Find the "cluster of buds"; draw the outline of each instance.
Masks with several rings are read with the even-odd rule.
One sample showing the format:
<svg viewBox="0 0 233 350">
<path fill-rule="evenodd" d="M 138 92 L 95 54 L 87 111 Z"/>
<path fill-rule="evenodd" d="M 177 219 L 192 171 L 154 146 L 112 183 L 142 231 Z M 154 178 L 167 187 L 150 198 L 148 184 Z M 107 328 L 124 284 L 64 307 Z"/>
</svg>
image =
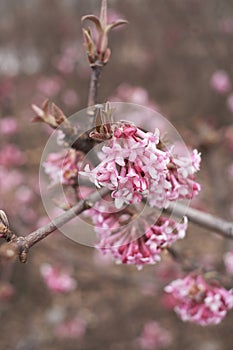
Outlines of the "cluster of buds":
<svg viewBox="0 0 233 350">
<path fill-rule="evenodd" d="M 45 171 L 50 177 L 52 184 L 74 185 L 77 184 L 78 178 L 78 172 L 81 166 L 84 157 L 83 153 L 74 149 L 69 148 L 68 150 L 64 150 L 60 153 L 53 153 L 49 154 L 45 162 L 44 163 L 44 167 Z"/>
<path fill-rule="evenodd" d="M 141 334 L 138 340 L 139 340 L 139 344 L 142 350 L 154 350 L 162 348 L 166 348 L 171 345 L 172 339 L 170 332 L 166 329 L 162 327 L 155 321 L 148 321 L 144 326 Z"/>
<path fill-rule="evenodd" d="M 79 190 L 79 175 L 88 177 L 92 192 L 93 182 L 97 188 L 104 187 L 109 188 L 111 196 L 114 200 L 109 207 L 101 209 L 101 202 L 96 204 L 94 209 L 86 213 L 92 220 L 99 239 L 98 248 L 105 253 L 110 253 L 117 262 L 125 264 L 133 264 L 140 268 L 145 264 L 153 264 L 161 260 L 160 254 L 176 241 L 185 237 L 187 226 L 187 219 L 180 223 L 162 216 L 156 221 L 151 215 L 136 217 L 138 207 L 128 208 L 123 206 L 141 204 L 145 197 L 151 207 L 164 208 L 172 201 L 185 198 L 190 199 L 200 191 L 200 185 L 195 181 L 194 174 L 199 170 L 200 162 L 200 154 L 195 150 L 187 157 L 174 155 L 173 148 L 166 145 L 161 141 L 160 132 L 157 128 L 154 133 L 143 131 L 131 122 L 125 121 L 113 122 L 113 109 L 108 102 L 104 107 L 99 108 L 96 118 L 96 126 L 88 135 L 95 141 L 105 141 L 98 154 L 98 165 L 94 166 L 90 160 L 84 164 L 85 155 L 81 152 L 70 148 L 62 153 L 50 154 L 44 164 L 45 170 L 50 177 L 53 184 L 69 185 Z M 129 212 L 133 208 L 133 215 Z M 79 198 L 83 197 L 81 192 Z M 116 212 L 116 208 L 121 210 Z"/>
<path fill-rule="evenodd" d="M 125 204 L 136 204 L 141 202 L 146 196 L 150 205 L 162 208 L 166 207 L 170 202 L 180 199 L 192 199 L 200 190 L 200 186 L 195 180 L 194 174 L 199 170 L 201 157 L 195 149 L 189 156 L 185 157 L 174 154 L 173 148 L 163 144 L 160 136 L 160 132 L 157 128 L 154 133 L 143 131 L 131 122 L 123 121 L 114 123 L 106 120 L 112 114 L 112 109 L 107 104 L 102 113 L 102 124 L 90 133 L 90 137 L 99 140 L 106 140 L 105 144 L 102 148 L 102 153 L 98 154 L 102 161 L 94 168 L 88 163 L 81 175 L 85 176 L 99 188 L 103 186 L 112 191 L 112 196 L 115 200 L 115 204 L 117 208 L 121 208 Z"/>
<path fill-rule="evenodd" d="M 99 19 L 96 15 L 87 15 L 82 17 L 82 21 L 89 20 L 93 22 L 95 26 L 96 30 L 95 36 L 93 35 L 90 28 L 86 29 L 83 29 L 84 45 L 85 46 L 89 61 L 91 65 L 98 65 L 102 66 L 108 62 L 111 54 L 111 52 L 108 46 L 108 36 L 110 31 L 114 28 L 127 23 L 127 21 L 120 19 L 111 23 L 107 24 L 107 1 L 103 0 L 102 3 Z"/>
<path fill-rule="evenodd" d="M 233 290 L 229 291 L 218 285 L 214 285 L 208 284 L 204 278 L 200 275 L 189 275 L 182 279 L 178 279 L 172 282 L 167 286 L 165 288 L 165 292 L 170 293 L 174 299 L 175 311 L 182 321 L 189 321 L 198 324 L 202 326 L 213 325 L 220 323 L 229 310 L 233 308 Z"/>
<path fill-rule="evenodd" d="M 176 241 L 185 237 L 187 226 L 187 220 L 185 216 L 183 222 L 178 223 L 171 219 L 161 216 L 156 221 L 153 214 L 141 215 L 133 214 L 126 208 L 120 211 L 113 213 L 110 206 L 96 204 L 94 208 L 89 210 L 87 215 L 91 216 L 99 241 L 96 247 L 105 254 L 110 254 L 117 263 L 135 265 L 140 269 L 146 264 L 155 264 L 161 260 L 161 253 L 172 245 Z"/>
<path fill-rule="evenodd" d="M 69 274 L 69 273 L 58 268 L 54 267 L 49 264 L 46 263 L 41 266 L 40 271 L 45 283 L 49 289 L 53 292 L 58 293 L 66 293 L 72 291 L 76 288 L 77 284 L 75 280 Z"/>
</svg>

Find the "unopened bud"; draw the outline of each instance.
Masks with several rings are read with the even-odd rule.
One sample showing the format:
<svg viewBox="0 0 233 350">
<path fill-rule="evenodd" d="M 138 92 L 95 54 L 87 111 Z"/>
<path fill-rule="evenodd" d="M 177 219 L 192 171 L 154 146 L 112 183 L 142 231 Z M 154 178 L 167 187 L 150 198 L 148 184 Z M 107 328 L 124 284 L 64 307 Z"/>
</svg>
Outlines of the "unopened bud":
<svg viewBox="0 0 233 350">
<path fill-rule="evenodd" d="M 4 211 L 2 210 L 0 210 L 0 234 L 4 234 L 8 232 L 9 230 L 9 223 L 6 215 Z"/>
<path fill-rule="evenodd" d="M 94 39 L 91 34 L 90 28 L 86 29 L 83 29 L 84 43 L 90 63 L 92 64 L 102 65 L 106 64 L 109 60 L 111 53 L 110 49 L 108 47 L 108 35 L 111 30 L 117 27 L 129 23 L 125 20 L 120 19 L 108 24 L 107 19 L 108 15 L 107 10 L 107 0 L 102 0 L 101 10 L 100 12 L 100 16 L 98 17 L 94 15 L 86 15 L 82 17 L 82 21 L 90 20 L 95 26 L 96 31 L 98 36 Z"/>
</svg>

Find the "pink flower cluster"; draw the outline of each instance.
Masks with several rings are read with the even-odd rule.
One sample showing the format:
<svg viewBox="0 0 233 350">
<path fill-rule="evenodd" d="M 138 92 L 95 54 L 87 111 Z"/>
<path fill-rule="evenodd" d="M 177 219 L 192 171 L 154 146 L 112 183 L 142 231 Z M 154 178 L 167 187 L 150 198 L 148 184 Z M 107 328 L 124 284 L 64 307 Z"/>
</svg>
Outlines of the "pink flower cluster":
<svg viewBox="0 0 233 350">
<path fill-rule="evenodd" d="M 19 166 L 25 163 L 26 159 L 24 155 L 21 151 L 16 145 L 9 143 L 5 145 L 5 146 L 1 148 L 0 153 L 0 165 L 7 167 L 12 166 Z"/>
<path fill-rule="evenodd" d="M 233 290 L 229 291 L 217 285 L 209 285 L 201 275 L 193 276 L 194 275 L 189 275 L 182 279 L 178 279 L 172 282 L 167 286 L 165 288 L 165 292 L 170 293 L 174 298 L 176 303 L 174 309 L 175 311 L 182 321 L 189 321 L 198 324 L 202 326 L 213 325 L 220 323 L 227 313 L 227 311 L 233 308 Z"/>
<path fill-rule="evenodd" d="M 232 86 L 231 83 L 230 78 L 227 72 L 223 70 L 216 70 L 211 77 L 210 82 L 212 88 L 218 92 L 223 94 L 227 93 L 231 90 Z"/>
<path fill-rule="evenodd" d="M 68 185 L 72 185 L 77 183 L 78 177 L 78 172 L 83 160 L 83 153 L 73 149 L 69 149 L 63 151 L 59 153 L 53 153 L 49 154 L 46 160 L 43 165 L 46 173 L 50 176 L 53 185 L 59 183 Z"/>
<path fill-rule="evenodd" d="M 55 327 L 54 332 L 59 338 L 72 339 L 79 339 L 83 337 L 86 331 L 86 325 L 85 321 L 78 317 L 75 317 L 75 318 L 69 321 L 65 322 L 65 321 L 59 324 Z"/>
<path fill-rule="evenodd" d="M 210 84 L 212 88 L 216 91 L 221 94 L 229 94 L 227 97 L 226 104 L 228 108 L 232 113 L 233 111 L 233 100 L 232 85 L 231 80 L 229 75 L 226 71 L 222 70 L 217 70 L 219 71 L 214 72 L 210 80 Z"/>
<path fill-rule="evenodd" d="M 159 130 L 157 128 L 154 133 L 149 132 L 145 132 L 133 125 L 126 122 L 121 122 L 113 126 L 113 136 L 102 149 L 102 160 L 96 168 L 91 168 L 89 164 L 85 166 L 85 171 L 80 173 L 81 174 L 88 177 L 97 187 L 105 186 L 111 190 L 117 208 L 121 208 L 125 204 L 133 204 L 140 203 L 144 197 L 148 197 L 150 205 L 160 207 L 158 208 L 166 207 L 169 201 L 173 201 L 177 199 L 186 198 L 190 199 L 200 191 L 200 185 L 194 180 L 194 174 L 199 170 L 200 164 L 200 155 L 195 149 L 190 157 L 178 157 L 172 154 L 172 149 L 165 148 L 161 143 Z"/>
<path fill-rule="evenodd" d="M 77 63 L 78 52 L 78 48 L 73 46 L 69 46 L 67 47 L 66 47 L 61 55 L 55 58 L 54 62 L 54 66 L 57 68 L 60 73 L 64 74 L 68 74 L 72 73 L 75 67 L 76 61 Z"/>
<path fill-rule="evenodd" d="M 172 339 L 170 334 L 167 330 L 163 328 L 155 321 L 150 321 L 145 324 L 142 333 L 139 338 L 139 344 L 142 349 L 147 350 L 155 350 L 159 348 L 161 348 L 168 347 L 171 343 Z"/>
<path fill-rule="evenodd" d="M 14 287 L 8 282 L 3 281 L 1 282 L 0 283 L 0 301 L 2 302 L 10 300 L 13 296 L 15 292 Z"/>
<path fill-rule="evenodd" d="M 5 117 L 0 120 L 0 134 L 6 136 L 10 135 L 14 135 L 18 130 L 18 125 L 16 119 L 13 117 Z"/>
<path fill-rule="evenodd" d="M 185 237 L 187 226 L 187 220 L 185 217 L 183 223 L 177 223 L 173 220 L 161 216 L 155 223 L 151 214 L 144 217 L 139 217 L 134 220 L 132 218 L 125 210 L 115 213 L 104 212 L 103 208 L 91 209 L 91 215 L 99 240 L 97 247 L 99 249 L 104 253 L 111 254 L 117 263 L 136 265 L 140 270 L 145 264 L 154 264 L 162 259 L 160 256 L 163 250 L 167 248 L 176 241 Z"/>
<path fill-rule="evenodd" d="M 41 268 L 40 269 L 41 274 L 47 286 L 52 292 L 59 293 L 64 293 L 69 292 L 75 289 L 77 285 L 76 281 L 66 272 L 57 268 L 54 267 L 49 264 L 42 264 Z"/>
<path fill-rule="evenodd" d="M 40 77 L 37 87 L 40 92 L 45 96 L 50 97 L 52 97 L 58 94 L 61 89 L 62 82 L 59 76 L 53 76 L 51 77 Z"/>
</svg>

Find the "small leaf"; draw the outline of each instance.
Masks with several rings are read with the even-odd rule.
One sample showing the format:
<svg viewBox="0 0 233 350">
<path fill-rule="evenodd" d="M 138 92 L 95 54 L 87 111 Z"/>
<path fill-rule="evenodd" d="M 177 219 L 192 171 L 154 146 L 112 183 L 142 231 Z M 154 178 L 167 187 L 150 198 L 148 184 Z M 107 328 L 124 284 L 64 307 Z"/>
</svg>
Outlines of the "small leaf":
<svg viewBox="0 0 233 350">
<path fill-rule="evenodd" d="M 47 99 L 43 102 L 42 107 L 42 109 L 46 115 L 47 114 L 49 113 L 49 99 Z"/>
<path fill-rule="evenodd" d="M 52 103 L 51 109 L 52 113 L 51 113 L 54 118 L 57 125 L 59 125 L 66 121 L 67 119 L 63 112 L 56 104 Z"/>
<path fill-rule="evenodd" d="M 31 106 L 33 110 L 36 114 L 38 117 L 43 118 L 44 114 L 44 111 L 40 108 L 34 104 L 31 105 Z"/>
<path fill-rule="evenodd" d="M 128 24 L 128 21 L 126 20 L 118 20 L 114 22 L 108 25 L 107 24 L 106 31 L 107 33 L 111 30 L 119 26 L 126 24 Z"/>
<path fill-rule="evenodd" d="M 86 30 L 87 29 L 83 29 L 84 45 L 86 49 L 88 55 L 92 57 L 96 56 L 95 55 L 95 45 L 93 41 L 91 36 L 91 32 L 90 29 Z"/>
<path fill-rule="evenodd" d="M 88 20 L 92 21 L 95 25 L 98 32 L 101 33 L 103 32 L 103 29 L 100 21 L 98 17 L 94 15 L 87 15 L 82 17 L 82 21 Z"/>
</svg>

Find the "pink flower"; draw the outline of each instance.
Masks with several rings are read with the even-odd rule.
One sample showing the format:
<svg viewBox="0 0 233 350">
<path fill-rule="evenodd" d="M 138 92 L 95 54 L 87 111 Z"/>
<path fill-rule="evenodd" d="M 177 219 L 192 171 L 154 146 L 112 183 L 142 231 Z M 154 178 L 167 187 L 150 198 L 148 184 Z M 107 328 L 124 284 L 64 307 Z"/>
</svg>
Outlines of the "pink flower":
<svg viewBox="0 0 233 350">
<path fill-rule="evenodd" d="M 164 293 L 161 298 L 161 302 L 164 308 L 168 310 L 170 310 L 174 309 L 177 303 L 175 298 L 174 298 L 172 294 Z"/>
<path fill-rule="evenodd" d="M 4 192 L 14 189 L 20 184 L 23 182 L 23 177 L 22 173 L 16 170 L 7 171 L 4 167 L 0 166 L 0 189 L 1 193 Z"/>
<path fill-rule="evenodd" d="M 75 289 L 77 285 L 77 282 L 66 272 L 61 270 L 54 267 L 49 264 L 43 264 L 40 269 L 41 274 L 47 286 L 52 292 L 59 293 L 64 293 L 69 292 Z"/>
<path fill-rule="evenodd" d="M 193 150 L 192 154 L 188 157 L 180 157 L 171 155 L 170 162 L 168 166 L 169 172 L 166 179 L 169 183 L 170 187 L 167 191 L 167 200 L 171 201 L 184 198 L 188 199 L 192 199 L 196 195 L 198 194 L 201 188 L 199 184 L 195 181 L 194 174 L 200 169 L 200 165 L 201 157 L 197 150 Z"/>
<path fill-rule="evenodd" d="M 72 107 L 76 106 L 77 107 L 79 103 L 79 97 L 75 90 L 69 89 L 70 90 L 66 90 L 62 95 L 61 98 L 64 104 L 68 106 L 68 107 Z"/>
<path fill-rule="evenodd" d="M 233 252 L 227 252 L 224 256 L 224 262 L 226 270 L 230 275 L 233 275 Z"/>
<path fill-rule="evenodd" d="M 34 200 L 35 196 L 33 190 L 29 187 L 25 185 L 22 185 L 17 189 L 15 193 L 15 197 L 18 202 L 18 203 L 25 204 L 25 205 L 29 204 Z"/>
<path fill-rule="evenodd" d="M 231 83 L 230 78 L 227 72 L 223 70 L 219 70 L 215 72 L 214 72 L 210 80 L 210 84 L 213 89 L 222 94 L 228 93 L 231 89 L 232 87 Z"/>
<path fill-rule="evenodd" d="M 54 60 L 54 65 L 58 70 L 59 71 L 64 74 L 68 74 L 72 73 L 75 67 L 75 64 L 77 60 L 78 54 L 78 48 L 73 46 L 70 46 L 66 47 L 63 53 Z"/>
<path fill-rule="evenodd" d="M 95 208 L 89 211 L 88 215 L 92 217 L 99 241 L 97 247 L 99 249 L 104 253 L 111 254 L 117 263 L 136 265 L 139 269 L 146 264 L 154 264 L 162 259 L 160 256 L 163 250 L 167 248 L 176 241 L 185 237 L 187 226 L 187 220 L 185 217 L 183 223 L 176 223 L 174 220 L 163 217 L 161 217 L 155 222 L 152 214 L 148 215 L 145 217 L 139 217 L 135 220 L 132 219 L 131 215 L 125 210 L 112 214 L 108 207 L 104 212 L 104 207 L 98 207 L 96 204 Z"/>
<path fill-rule="evenodd" d="M 60 323 L 55 327 L 54 332 L 59 338 L 76 339 L 82 338 L 86 331 L 86 322 L 80 318 L 78 317 L 75 318 L 69 321 Z"/>
<path fill-rule="evenodd" d="M 207 283 L 201 275 L 193 276 L 194 275 L 189 275 L 182 279 L 178 279 L 172 282 L 167 286 L 165 288 L 165 292 L 170 293 L 174 298 L 176 302 L 174 309 L 175 311 L 182 321 L 188 321 L 204 326 L 216 324 L 220 323 L 230 309 L 233 308 L 233 294 L 232 290 L 229 291 L 220 286 L 207 284 Z"/>
<path fill-rule="evenodd" d="M 62 83 L 60 78 L 57 76 L 53 76 L 51 77 L 41 77 L 38 82 L 37 87 L 38 89 L 44 96 L 49 97 L 53 97 L 59 93 L 61 88 Z"/>
<path fill-rule="evenodd" d="M 167 346 L 171 345 L 172 338 L 171 335 L 167 330 L 163 328 L 155 321 L 150 321 L 145 324 L 142 332 L 139 339 L 139 343 L 141 348 L 145 350 L 155 350 L 159 348 L 169 347 Z"/>
<path fill-rule="evenodd" d="M 22 152 L 21 151 L 16 145 L 12 144 L 6 144 L 0 151 L 0 165 L 7 166 L 7 167 L 12 166 L 18 166 L 24 164 L 26 159 Z"/>
<path fill-rule="evenodd" d="M 219 28 L 223 33 L 232 34 L 233 32 L 233 20 L 230 16 L 229 18 L 223 18 L 219 23 Z"/>
<path fill-rule="evenodd" d="M 117 208 L 121 208 L 125 204 L 133 204 L 140 203 L 144 197 L 148 197 L 151 206 L 164 207 L 171 201 L 182 198 L 190 199 L 200 191 L 200 185 L 195 181 L 194 176 L 195 172 L 199 170 L 200 164 L 200 155 L 195 149 L 189 157 L 180 157 L 172 155 L 170 149 L 165 149 L 160 143 L 160 134 L 157 128 L 154 133 L 148 132 L 144 132 L 131 123 L 125 122 L 120 122 L 112 126 L 112 137 L 102 149 L 101 161 L 93 170 L 88 164 L 80 174 L 86 176 L 98 187 L 104 186 L 108 188 L 112 191 L 112 196 L 115 200 L 115 204 Z"/>
<path fill-rule="evenodd" d="M 76 183 L 78 179 L 77 179 L 79 168 L 82 162 L 83 158 L 83 154 L 80 152 L 73 149 L 63 150 L 61 153 L 51 153 L 47 158 L 43 165 L 44 165 L 45 171 L 50 177 L 53 185 L 58 183 L 72 185 Z"/>
<path fill-rule="evenodd" d="M 3 135 L 12 135 L 16 133 L 18 129 L 18 127 L 16 119 L 12 117 L 6 117 L 0 120 L 0 133 Z"/>
<path fill-rule="evenodd" d="M 0 300 L 1 302 L 5 302 L 11 299 L 15 293 L 15 289 L 14 288 L 10 283 L 3 281 L 1 281 L 0 284 Z"/>
</svg>

